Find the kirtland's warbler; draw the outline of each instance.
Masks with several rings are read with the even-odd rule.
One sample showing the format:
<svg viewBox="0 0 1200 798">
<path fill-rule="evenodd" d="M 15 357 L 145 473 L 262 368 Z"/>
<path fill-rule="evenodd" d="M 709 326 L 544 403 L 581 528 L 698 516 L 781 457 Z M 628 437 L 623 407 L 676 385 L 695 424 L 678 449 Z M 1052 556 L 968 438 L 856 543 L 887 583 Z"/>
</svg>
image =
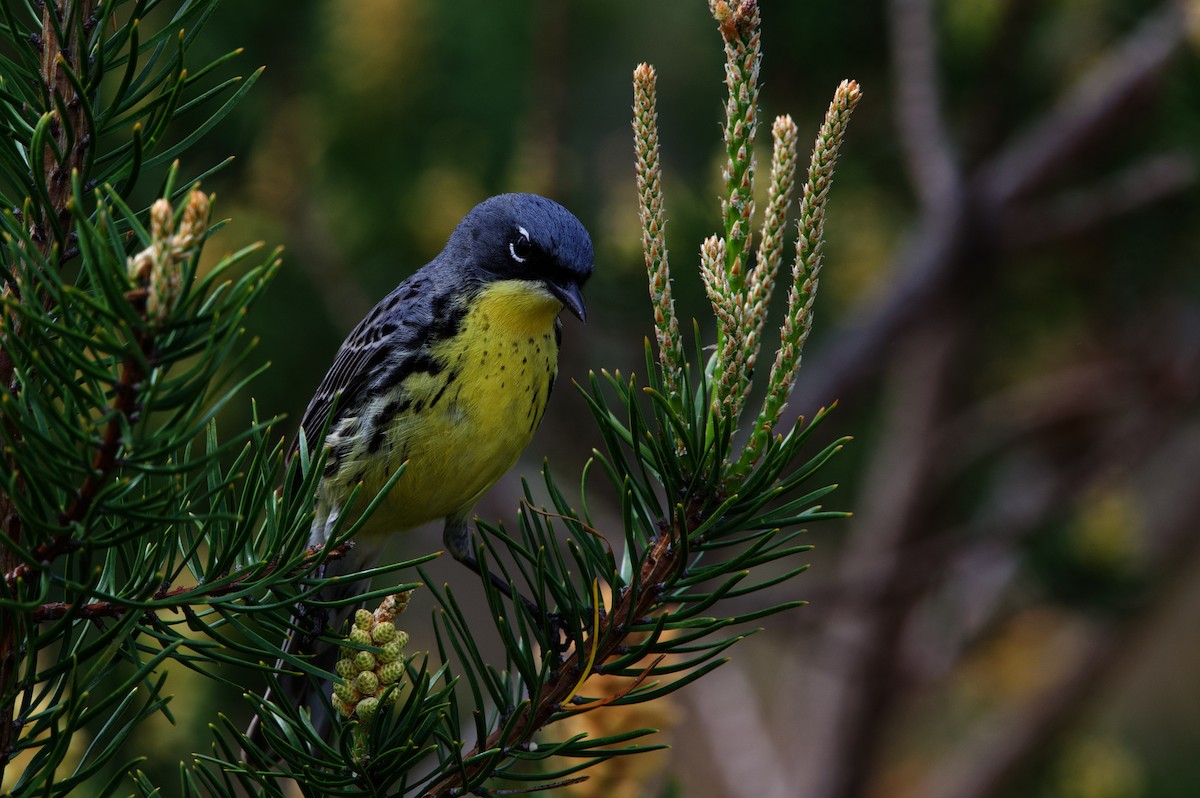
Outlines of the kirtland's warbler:
<svg viewBox="0 0 1200 798">
<path fill-rule="evenodd" d="M 328 421 L 326 468 L 319 487 L 310 544 L 324 544 L 356 485 L 367 500 L 382 489 L 399 465 L 408 464 L 385 499 L 356 535 L 376 537 L 403 531 L 444 517 L 444 544 L 459 561 L 473 563 L 468 521 L 476 501 L 514 464 L 539 425 L 556 378 L 562 309 L 586 319 L 581 289 L 593 271 L 593 248 L 589 235 L 577 218 L 557 202 L 533 194 L 511 194 L 495 196 L 477 205 L 455 229 L 442 252 L 378 303 L 347 337 L 303 416 L 301 426 L 311 446 Z"/>
<path fill-rule="evenodd" d="M 309 545 L 324 544 L 345 512 L 360 513 L 403 463 L 405 468 L 379 506 L 356 533 L 356 556 L 338 564 L 338 571 L 356 570 L 365 563 L 363 545 L 438 519 L 444 519 L 444 545 L 454 557 L 478 572 L 469 527 L 471 510 L 484 493 L 517 461 L 541 420 L 556 377 L 561 325 L 559 314 L 565 308 L 584 321 L 586 314 L 581 290 L 594 268 L 591 238 L 577 218 L 559 204 L 542 196 L 515 193 L 495 196 L 477 205 L 456 227 L 441 254 L 404 281 L 368 313 L 345 340 L 302 418 L 303 442 L 328 449 L 324 472 L 318 488 Z M 324 622 L 299 618 L 299 632 L 288 645 L 296 653 L 311 653 Z M 306 704 L 312 683 L 304 676 L 279 675 L 289 701 Z M 313 723 L 320 729 L 328 723 L 314 704 Z M 360 485 L 357 502 L 348 509 L 351 493 Z"/>
</svg>

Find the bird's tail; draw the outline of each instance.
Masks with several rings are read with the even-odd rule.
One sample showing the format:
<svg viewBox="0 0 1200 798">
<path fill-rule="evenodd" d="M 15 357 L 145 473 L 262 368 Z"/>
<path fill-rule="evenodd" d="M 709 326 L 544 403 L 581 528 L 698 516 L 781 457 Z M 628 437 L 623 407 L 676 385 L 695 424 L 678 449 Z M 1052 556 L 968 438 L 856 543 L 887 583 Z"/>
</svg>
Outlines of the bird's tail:
<svg viewBox="0 0 1200 798">
<path fill-rule="evenodd" d="M 290 623 L 291 632 L 283 648 L 287 653 L 305 657 L 314 667 L 332 673 L 338 657 L 338 646 L 327 638 L 338 636 L 347 621 L 360 605 L 352 602 L 334 609 L 314 604 L 338 601 L 366 591 L 363 581 L 349 578 L 373 565 L 378 556 L 378 546 L 357 541 L 355 546 L 339 559 L 327 562 L 323 567 L 323 577 L 348 577 L 325 587 L 309 601 L 295 605 Z M 329 696 L 333 685 L 308 673 L 289 667 L 284 660 L 278 660 L 274 667 L 278 692 L 269 688 L 264 694 L 264 705 L 245 731 L 254 748 L 243 752 L 245 760 L 251 761 L 251 752 L 256 749 L 270 753 L 263 727 L 264 717 L 271 714 L 270 705 L 307 708 L 314 728 L 323 739 L 328 739 L 332 726 Z"/>
</svg>

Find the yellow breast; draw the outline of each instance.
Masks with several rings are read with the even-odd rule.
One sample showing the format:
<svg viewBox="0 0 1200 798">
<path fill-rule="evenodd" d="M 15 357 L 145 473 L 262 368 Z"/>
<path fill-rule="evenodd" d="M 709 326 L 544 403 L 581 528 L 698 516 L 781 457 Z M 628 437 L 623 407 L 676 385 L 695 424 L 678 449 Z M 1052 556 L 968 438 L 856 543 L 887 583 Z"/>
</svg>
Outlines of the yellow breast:
<svg viewBox="0 0 1200 798">
<path fill-rule="evenodd" d="M 372 469 L 364 487 L 378 489 L 398 463 L 408 460 L 408 468 L 391 491 L 385 506 L 372 518 L 367 531 L 394 532 L 446 516 L 467 514 L 484 492 L 511 468 L 530 441 L 542 417 L 557 368 L 555 320 L 563 305 L 536 281 L 501 280 L 488 284 L 471 304 L 456 335 L 436 344 L 430 352 L 443 367 L 438 374 L 413 374 L 406 385 L 412 405 L 388 430 L 389 469 Z"/>
</svg>

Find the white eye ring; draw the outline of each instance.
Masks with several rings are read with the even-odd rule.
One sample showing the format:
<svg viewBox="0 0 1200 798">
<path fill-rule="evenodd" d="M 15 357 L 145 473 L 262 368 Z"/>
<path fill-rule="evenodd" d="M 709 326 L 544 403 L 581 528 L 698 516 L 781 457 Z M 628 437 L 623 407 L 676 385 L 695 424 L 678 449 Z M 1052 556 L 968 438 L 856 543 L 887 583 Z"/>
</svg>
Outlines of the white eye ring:
<svg viewBox="0 0 1200 798">
<path fill-rule="evenodd" d="M 509 249 L 511 257 L 518 263 L 523 263 L 526 261 L 530 251 L 530 238 L 527 230 L 522 227 L 518 227 L 519 238 L 509 242 Z M 525 254 L 520 256 L 517 252 L 517 247 L 519 244 Z"/>
</svg>

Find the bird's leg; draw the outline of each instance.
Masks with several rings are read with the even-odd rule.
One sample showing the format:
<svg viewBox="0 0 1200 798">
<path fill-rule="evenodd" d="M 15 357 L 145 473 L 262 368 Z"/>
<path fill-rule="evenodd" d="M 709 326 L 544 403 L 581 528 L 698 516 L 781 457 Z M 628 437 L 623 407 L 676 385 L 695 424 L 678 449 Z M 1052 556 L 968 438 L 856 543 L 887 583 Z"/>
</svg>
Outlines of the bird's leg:
<svg viewBox="0 0 1200 798">
<path fill-rule="evenodd" d="M 322 597 L 320 590 L 306 601 L 300 601 L 295 604 L 293 610 L 294 621 L 297 628 L 298 642 L 301 651 L 309 651 L 328 626 L 329 615 L 328 608 L 308 603 L 314 600 L 320 601 Z M 324 578 L 326 570 L 327 563 L 322 563 L 313 571 L 313 576 L 318 579 Z"/>
<path fill-rule="evenodd" d="M 489 570 L 486 574 L 475 555 L 469 527 L 465 519 L 447 518 L 443 534 L 443 542 L 447 549 L 455 559 L 480 576 L 486 576 L 495 588 L 511 600 L 515 601 L 520 600 L 532 616 L 540 621 L 546 621 L 545 615 L 535 602 L 513 590 L 510 584 Z"/>
<path fill-rule="evenodd" d="M 529 614 L 539 622 L 550 627 L 550 646 L 557 660 L 561 660 L 571 639 L 562 616 L 558 613 L 547 613 L 532 600 L 513 589 L 510 584 L 489 570 L 485 572 L 475 555 L 469 525 L 465 518 L 448 517 L 444 526 L 443 541 L 447 549 L 454 558 L 478 575 L 487 578 L 497 590 L 514 602 L 519 601 L 524 605 Z"/>
<path fill-rule="evenodd" d="M 298 628 L 298 642 L 302 651 L 311 651 L 317 640 L 328 627 L 329 617 L 328 608 L 313 605 L 307 602 L 297 602 L 294 609 L 293 616 Z M 325 545 L 336 525 L 341 513 L 338 508 L 322 507 L 323 502 L 318 502 L 317 510 L 318 514 L 311 529 L 308 544 L 310 548 Z M 321 579 L 325 577 L 330 562 L 321 562 L 313 572 L 314 577 Z M 322 592 L 318 591 L 309 600 L 322 600 Z"/>
</svg>

